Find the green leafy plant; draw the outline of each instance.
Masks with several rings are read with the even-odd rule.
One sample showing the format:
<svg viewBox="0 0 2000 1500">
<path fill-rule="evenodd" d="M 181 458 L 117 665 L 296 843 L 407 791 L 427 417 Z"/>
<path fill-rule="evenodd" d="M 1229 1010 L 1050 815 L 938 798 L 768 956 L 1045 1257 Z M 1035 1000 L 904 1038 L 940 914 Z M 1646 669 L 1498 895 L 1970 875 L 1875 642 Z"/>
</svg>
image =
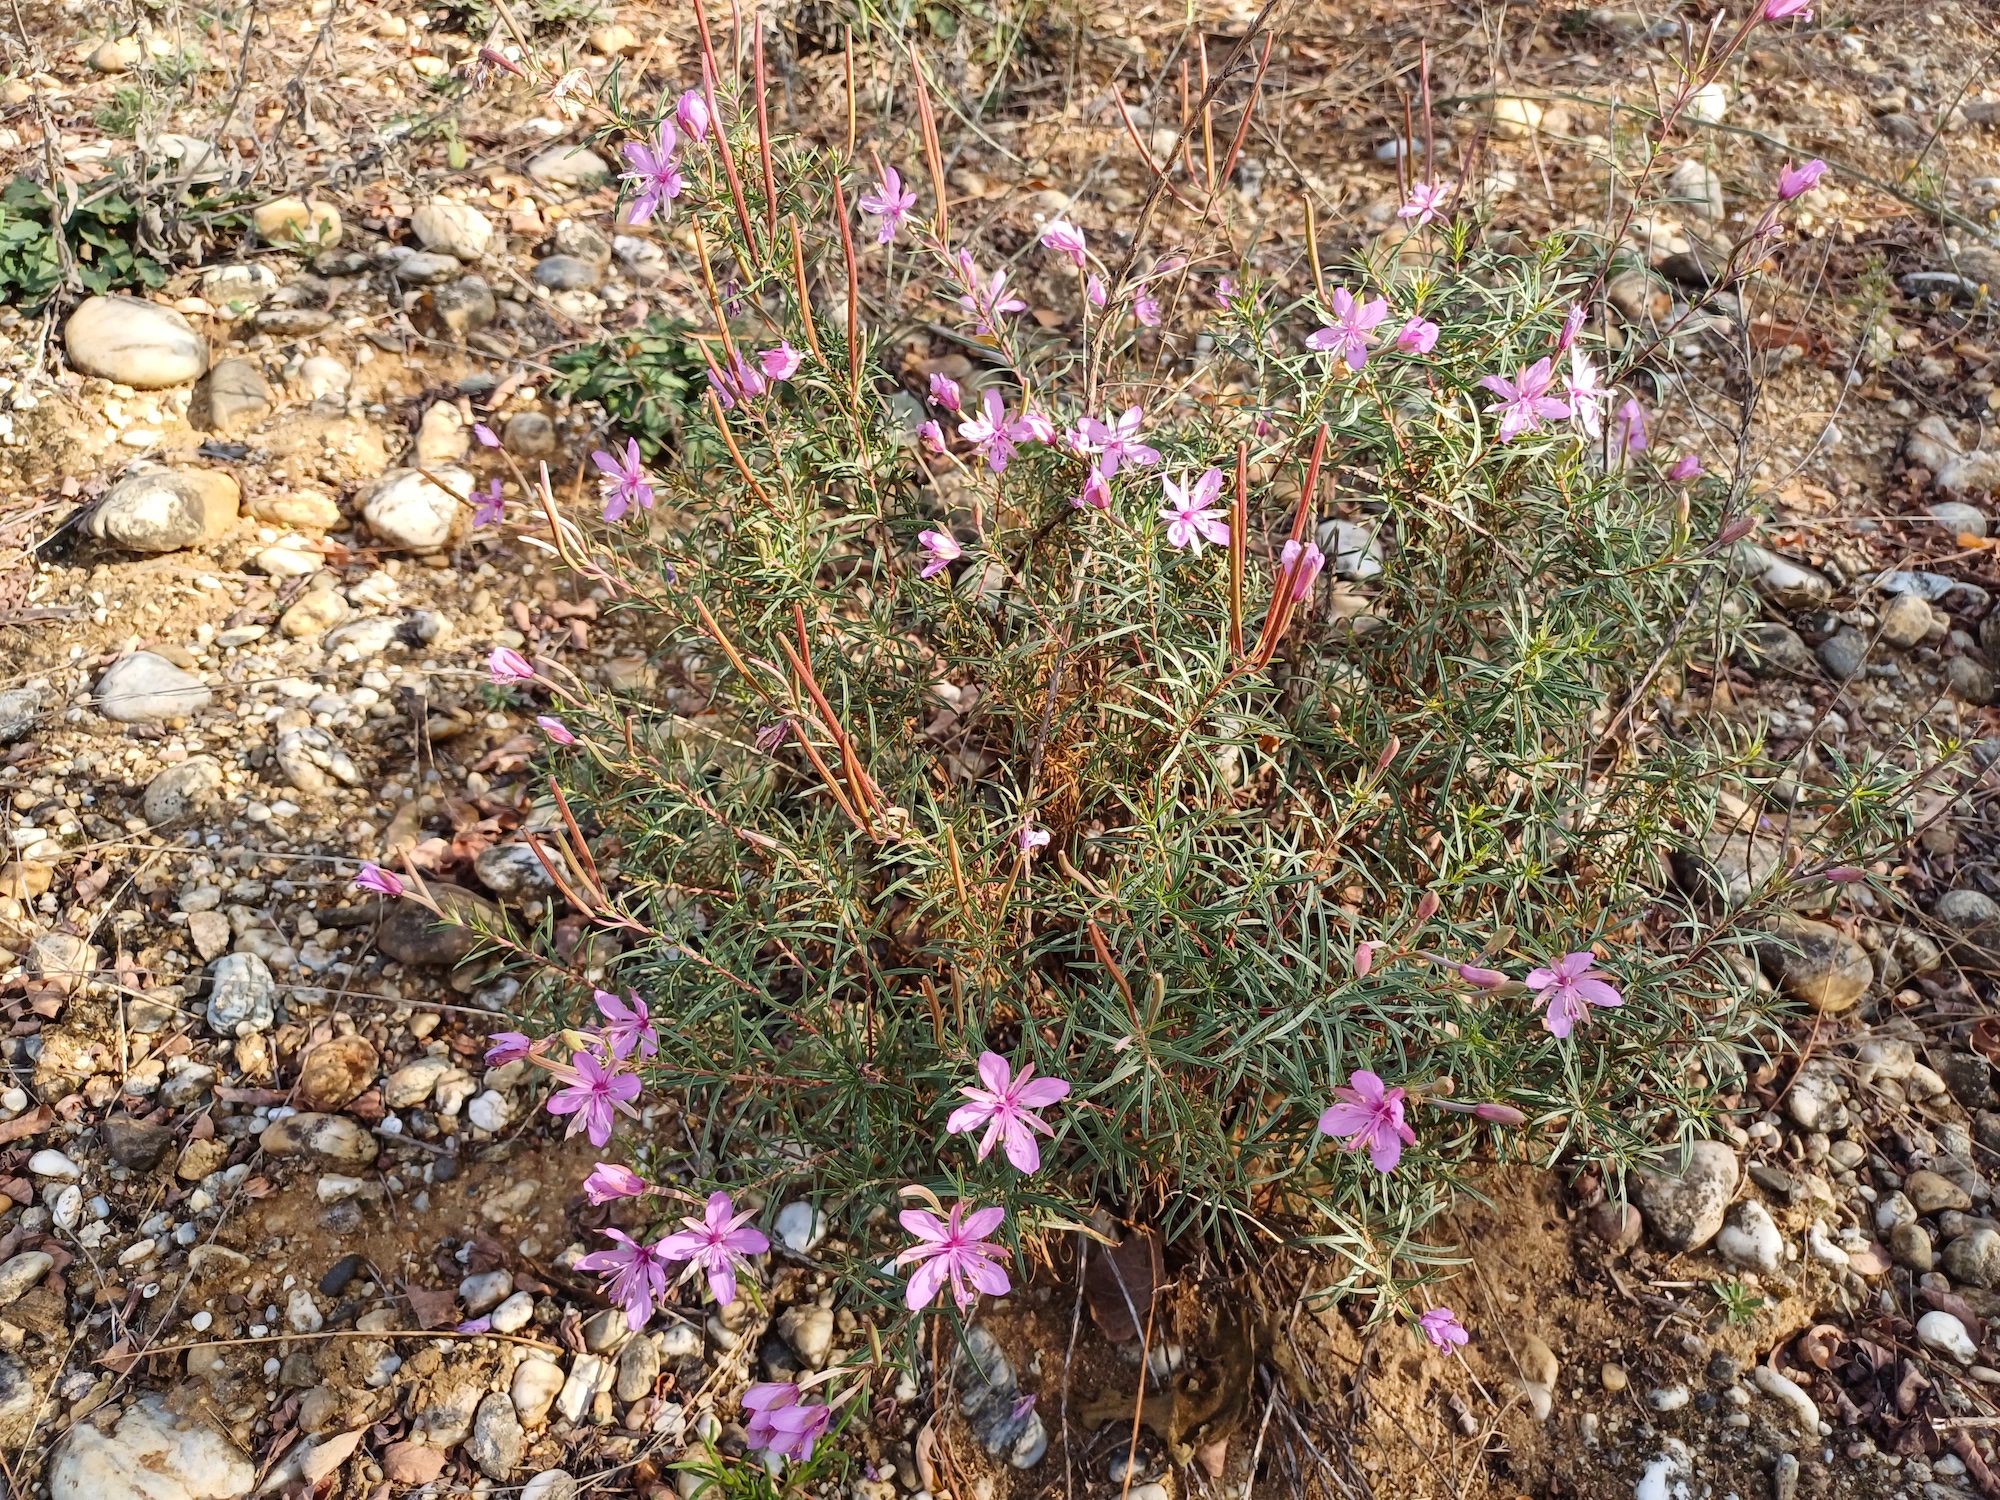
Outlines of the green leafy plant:
<svg viewBox="0 0 2000 1500">
<path fill-rule="evenodd" d="M 1718 1299 L 1726 1322 L 1733 1326 L 1752 1322 L 1766 1302 L 1765 1298 L 1747 1287 L 1741 1280 L 1710 1282 L 1710 1289 Z"/>
<path fill-rule="evenodd" d="M 133 239 L 139 212 L 128 199 L 115 193 L 95 198 L 85 189 L 82 206 L 73 211 L 63 227 L 80 284 L 92 294 L 131 288 L 154 289 L 166 283 L 167 266 L 136 248 Z M 52 203 L 40 184 L 20 177 L 0 191 L 0 300 L 37 307 L 61 285 L 62 255 L 52 227 Z"/>
<path fill-rule="evenodd" d="M 654 315 L 638 330 L 601 339 L 551 359 L 558 376 L 551 386 L 552 393 L 576 400 L 598 402 L 623 431 L 637 439 L 648 462 L 678 450 L 686 413 L 706 379 L 704 363 L 687 322 Z"/>
</svg>

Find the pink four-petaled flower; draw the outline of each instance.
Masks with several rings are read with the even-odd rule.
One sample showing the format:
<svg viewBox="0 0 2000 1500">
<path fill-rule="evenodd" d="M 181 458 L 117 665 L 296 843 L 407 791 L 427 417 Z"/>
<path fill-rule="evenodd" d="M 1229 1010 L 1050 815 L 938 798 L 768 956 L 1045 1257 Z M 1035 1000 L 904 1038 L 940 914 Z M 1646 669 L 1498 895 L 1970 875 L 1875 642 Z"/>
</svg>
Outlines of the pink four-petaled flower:
<svg viewBox="0 0 2000 1500">
<path fill-rule="evenodd" d="M 1229 525 L 1220 510 L 1211 508 L 1219 495 L 1223 477 L 1219 469 L 1212 468 L 1185 486 L 1169 476 L 1162 476 L 1163 490 L 1169 504 L 1158 513 L 1167 523 L 1167 542 L 1175 549 L 1190 549 L 1198 556 L 1204 542 L 1220 546 L 1228 546 L 1230 537 Z"/>
<path fill-rule="evenodd" d="M 576 736 L 557 718 L 550 716 L 538 716 L 537 723 L 551 741 L 560 745 L 573 745 L 576 741 Z"/>
<path fill-rule="evenodd" d="M 918 542 L 930 556 L 920 573 L 920 577 L 927 580 L 944 571 L 950 563 L 963 556 L 963 548 L 950 534 L 941 531 L 925 530 L 919 534 Z"/>
<path fill-rule="evenodd" d="M 794 375 L 802 363 L 804 355 L 785 340 L 775 348 L 763 351 L 757 357 L 759 366 L 764 376 L 773 381 L 788 380 Z"/>
<path fill-rule="evenodd" d="M 1789 202 L 1814 188 L 1828 170 L 1827 162 L 1814 158 L 1801 166 L 1794 167 L 1789 163 L 1781 170 L 1778 189 L 1780 199 Z"/>
<path fill-rule="evenodd" d="M 1435 1346 L 1448 1352 L 1469 1343 L 1469 1335 L 1449 1306 L 1438 1306 L 1425 1311 L 1418 1319 L 1419 1326 L 1427 1339 Z"/>
<path fill-rule="evenodd" d="M 621 177 L 636 190 L 627 219 L 632 225 L 643 225 L 680 194 L 685 185 L 676 160 L 677 132 L 671 120 L 661 120 L 652 146 L 640 141 L 627 142 L 622 153 L 628 169 Z"/>
<path fill-rule="evenodd" d="M 638 1174 L 622 1164 L 598 1162 L 583 1183 L 585 1194 L 593 1205 L 600 1205 L 618 1198 L 643 1196 L 648 1190 L 646 1183 Z"/>
<path fill-rule="evenodd" d="M 891 243 L 916 204 L 915 190 L 904 191 L 900 175 L 893 167 L 884 167 L 880 180 L 871 194 L 860 197 L 858 205 L 862 213 L 879 219 L 877 242 L 881 245 Z"/>
<path fill-rule="evenodd" d="M 1420 229 L 1441 214 L 1444 204 L 1449 196 L 1449 185 L 1441 182 L 1424 182 L 1414 186 L 1408 200 L 1397 210 L 1397 217 L 1414 221 L 1413 227 Z"/>
<path fill-rule="evenodd" d="M 826 1405 L 803 1405 L 799 1385 L 789 1382 L 755 1384 L 742 1397 L 742 1405 L 751 1414 L 744 1430 L 747 1446 L 799 1464 L 808 1461 L 818 1440 L 828 1431 L 832 1413 Z"/>
<path fill-rule="evenodd" d="M 1317 1124 L 1322 1134 L 1343 1139 L 1347 1150 L 1367 1149 L 1375 1169 L 1386 1174 L 1397 1168 L 1404 1146 L 1416 1144 L 1416 1136 L 1404 1120 L 1405 1090 L 1386 1089 L 1381 1078 L 1370 1070 L 1353 1070 L 1350 1075 L 1349 1086 L 1333 1089 L 1337 1102 L 1324 1111 Z"/>
<path fill-rule="evenodd" d="M 1004 315 L 1026 309 L 1027 304 L 1006 291 L 1007 273 L 1004 269 L 995 269 L 983 287 L 969 252 L 961 250 L 960 267 L 969 293 L 959 298 L 960 306 L 975 318 L 975 333 L 990 335 L 997 334 L 997 322 Z"/>
<path fill-rule="evenodd" d="M 922 1210 L 905 1210 L 899 1216 L 899 1223 L 921 1242 L 898 1254 L 896 1265 L 915 1264 L 919 1267 L 910 1277 L 906 1291 L 906 1305 L 914 1312 L 929 1306 L 941 1288 L 949 1287 L 959 1308 L 971 1308 L 980 1292 L 998 1296 L 1011 1291 L 1011 1283 L 999 1260 L 1009 1252 L 987 1239 L 1005 1220 L 1005 1209 L 996 1206 L 978 1210 L 966 1217 L 962 1201 L 951 1208 L 946 1221 Z"/>
<path fill-rule="evenodd" d="M 592 461 L 606 480 L 603 516 L 606 521 L 619 521 L 633 506 L 648 509 L 654 504 L 654 493 L 647 479 L 637 440 L 628 440 L 628 447 L 622 460 L 601 449 L 592 454 Z"/>
<path fill-rule="evenodd" d="M 617 1071 L 615 1063 L 609 1068 L 592 1053 L 576 1053 L 572 1065 L 575 1076 L 573 1083 L 552 1095 L 546 1106 L 551 1114 L 573 1116 L 564 1138 L 572 1137 L 581 1129 L 595 1146 L 601 1148 L 608 1142 L 618 1112 L 637 1119 L 630 1103 L 642 1090 L 637 1076 Z"/>
<path fill-rule="evenodd" d="M 370 890 L 389 897 L 401 897 L 406 887 L 400 877 L 372 862 L 367 862 L 362 865 L 353 882 L 356 888 Z"/>
<path fill-rule="evenodd" d="M 770 1244 L 764 1233 L 747 1225 L 755 1210 L 735 1211 L 729 1193 L 717 1191 L 709 1197 L 703 1218 L 683 1218 L 684 1230 L 660 1240 L 657 1250 L 664 1260 L 690 1262 L 686 1276 L 705 1271 L 710 1291 L 719 1305 L 727 1306 L 735 1301 L 737 1273 L 747 1256 L 767 1252 Z"/>
<path fill-rule="evenodd" d="M 1122 462 L 1145 467 L 1156 464 L 1161 460 L 1158 451 L 1139 440 L 1138 434 L 1143 421 L 1143 409 L 1134 404 L 1109 424 L 1087 416 L 1080 419 L 1073 445 L 1080 453 L 1099 455 L 1099 465 L 1106 479 L 1114 478 Z"/>
<path fill-rule="evenodd" d="M 978 1070 L 983 1087 L 966 1087 L 962 1092 L 970 1102 L 957 1108 L 947 1121 L 947 1133 L 967 1133 L 986 1127 L 975 1157 L 983 1161 L 997 1142 L 1003 1144 L 1007 1159 L 1020 1171 L 1031 1174 L 1040 1168 L 1040 1155 L 1035 1133 L 1053 1136 L 1055 1131 L 1034 1111 L 1050 1107 L 1072 1092 L 1069 1082 L 1053 1077 L 1034 1078 L 1034 1064 L 1026 1064 L 1016 1076 L 1005 1058 L 988 1050 L 979 1059 Z M 1050 837 L 1045 830 L 1022 829 L 1021 846 L 1028 849 L 1030 833 L 1037 835 L 1036 845 L 1045 845 Z"/>
<path fill-rule="evenodd" d="M 577 1269 L 606 1273 L 606 1295 L 625 1310 L 629 1329 L 637 1332 L 650 1319 L 656 1299 L 664 1297 L 667 1286 L 666 1270 L 656 1247 L 642 1246 L 619 1229 L 609 1228 L 601 1232 L 618 1243 L 614 1249 L 592 1252 L 579 1258 L 576 1263 Z"/>
<path fill-rule="evenodd" d="M 1405 353 L 1427 354 L 1434 348 L 1441 330 L 1438 324 L 1428 321 L 1417 315 L 1410 318 L 1398 332 L 1395 342 L 1396 349 Z"/>
<path fill-rule="evenodd" d="M 509 1031 L 489 1035 L 488 1041 L 494 1044 L 485 1052 L 485 1060 L 489 1067 L 499 1067 L 530 1056 L 533 1041 L 523 1033 Z"/>
<path fill-rule="evenodd" d="M 628 1004 L 609 992 L 595 989 L 593 999 L 608 1023 L 600 1030 L 614 1058 L 621 1061 L 629 1057 L 636 1047 L 642 1057 L 654 1057 L 658 1051 L 658 1038 L 646 1002 L 633 991 Z"/>
<path fill-rule="evenodd" d="M 495 686 L 531 680 L 536 676 L 534 667 L 519 653 L 510 648 L 500 647 L 490 653 L 488 660 L 490 679 Z"/>
<path fill-rule="evenodd" d="M 1568 403 L 1549 394 L 1554 379 L 1549 358 L 1545 357 L 1520 371 L 1516 379 L 1511 381 L 1500 375 L 1489 375 L 1480 380 L 1480 385 L 1502 398 L 1499 402 L 1486 408 L 1487 412 L 1501 415 L 1499 438 L 1504 443 L 1526 432 L 1538 431 L 1544 419 L 1562 419 L 1571 415 Z"/>
<path fill-rule="evenodd" d="M 961 438 L 974 445 L 993 473 L 1003 473 L 1019 441 L 1030 434 L 1020 422 L 1010 422 L 1006 413 L 1004 399 L 996 389 L 988 388 L 981 397 L 982 414 L 974 416 L 959 425 L 958 431 Z"/>
<path fill-rule="evenodd" d="M 1049 225 L 1040 237 L 1040 243 L 1066 257 L 1079 269 L 1084 268 L 1087 253 L 1084 231 L 1064 219 L 1058 219 Z"/>
<path fill-rule="evenodd" d="M 1332 293 L 1333 322 L 1310 335 L 1306 341 L 1307 347 L 1319 352 L 1330 353 L 1345 361 L 1351 371 L 1357 372 L 1365 367 L 1369 351 L 1368 336 L 1389 314 L 1387 299 L 1377 298 L 1362 304 L 1345 288 L 1341 286 Z"/>
<path fill-rule="evenodd" d="M 1526 977 L 1527 986 L 1537 991 L 1536 1007 L 1546 1007 L 1543 1019 L 1546 1030 L 1559 1039 L 1568 1039 L 1575 1023 L 1587 1019 L 1589 1007 L 1616 1008 L 1622 1006 L 1622 994 L 1596 966 L 1593 952 L 1570 952 L 1551 967 L 1532 970 Z"/>
</svg>

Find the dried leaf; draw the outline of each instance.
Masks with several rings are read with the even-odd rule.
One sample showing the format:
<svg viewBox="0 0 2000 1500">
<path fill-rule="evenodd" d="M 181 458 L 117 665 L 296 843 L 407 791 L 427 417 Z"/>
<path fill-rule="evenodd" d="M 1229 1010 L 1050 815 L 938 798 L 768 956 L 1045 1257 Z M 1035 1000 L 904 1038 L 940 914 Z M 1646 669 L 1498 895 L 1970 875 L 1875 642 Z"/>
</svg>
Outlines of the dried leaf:
<svg viewBox="0 0 2000 1500">
<path fill-rule="evenodd" d="M 333 1472 L 354 1453 L 366 1429 L 359 1428 L 326 1438 L 301 1456 L 299 1462 L 299 1472 L 307 1484 L 315 1486 L 324 1478 Z"/>
<path fill-rule="evenodd" d="M 1830 1369 L 1845 1338 L 1844 1332 L 1832 1324 L 1816 1324 L 1796 1341 L 1795 1353 L 1802 1360 L 1821 1370 Z"/>
<path fill-rule="evenodd" d="M 1084 1292 L 1094 1321 L 1113 1343 L 1124 1343 L 1141 1338 L 1146 1326 L 1147 1313 L 1165 1276 L 1159 1236 L 1148 1227 L 1134 1231 L 1120 1246 L 1098 1249 L 1090 1258 L 1084 1277 Z"/>
<path fill-rule="evenodd" d="M 412 1313 L 421 1328 L 428 1330 L 458 1321 L 457 1296 L 454 1290 L 405 1286 Z"/>
</svg>

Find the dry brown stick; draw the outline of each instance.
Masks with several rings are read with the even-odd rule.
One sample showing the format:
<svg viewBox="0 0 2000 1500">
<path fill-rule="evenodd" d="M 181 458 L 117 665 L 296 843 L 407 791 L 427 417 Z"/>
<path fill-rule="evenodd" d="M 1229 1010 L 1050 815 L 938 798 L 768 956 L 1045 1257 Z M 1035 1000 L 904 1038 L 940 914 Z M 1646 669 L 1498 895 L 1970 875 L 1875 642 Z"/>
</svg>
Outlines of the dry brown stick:
<svg viewBox="0 0 2000 1500">
<path fill-rule="evenodd" d="M 715 387 L 711 386 L 707 393 L 714 421 L 740 473 L 756 498 L 775 516 L 783 517 L 781 512 L 750 470 L 729 428 Z M 715 372 L 714 360 L 709 356 L 710 371 Z"/>
</svg>

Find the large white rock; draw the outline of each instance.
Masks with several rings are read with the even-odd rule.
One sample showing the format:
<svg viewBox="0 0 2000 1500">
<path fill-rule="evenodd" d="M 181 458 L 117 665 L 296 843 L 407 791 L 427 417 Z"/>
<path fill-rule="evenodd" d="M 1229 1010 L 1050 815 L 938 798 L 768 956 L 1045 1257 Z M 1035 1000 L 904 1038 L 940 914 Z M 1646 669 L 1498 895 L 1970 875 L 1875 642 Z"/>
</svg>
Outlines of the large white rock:
<svg viewBox="0 0 2000 1500">
<path fill-rule="evenodd" d="M 50 1500 L 232 1500 L 249 1492 L 257 1478 L 253 1466 L 220 1434 L 196 1420 L 183 1423 L 167 1413 L 158 1396 L 146 1395 L 127 1408 L 109 1435 L 84 1421 L 73 1425 L 55 1453 L 47 1475 Z"/>
<path fill-rule="evenodd" d="M 371 531 L 387 545 L 417 553 L 441 551 L 469 521 L 469 513 L 456 495 L 470 495 L 475 484 L 472 475 L 454 465 L 431 470 L 457 493 L 446 494 L 424 474 L 414 470 L 393 470 L 382 477 L 363 504 L 362 513 Z"/>
<path fill-rule="evenodd" d="M 197 677 L 155 653 L 140 651 L 121 657 L 100 677 L 96 689 L 100 713 L 116 722 L 137 722 L 189 716 L 208 706 L 211 696 L 209 688 Z"/>
<path fill-rule="evenodd" d="M 476 208 L 438 198 L 416 209 L 412 217 L 412 228 L 427 249 L 450 255 L 468 263 L 484 256 L 493 239 L 494 229 L 491 222 Z"/>
<path fill-rule="evenodd" d="M 161 468 L 132 473 L 111 486 L 84 522 L 89 535 L 135 551 L 164 553 L 198 545 L 227 533 L 237 520 L 241 489 L 229 474 L 212 470 L 173 470 Z"/>
<path fill-rule="evenodd" d="M 612 174 L 611 165 L 600 155 L 587 147 L 556 144 L 546 148 L 531 158 L 527 166 L 528 176 L 545 186 L 571 189 L 589 186 L 608 181 Z"/>
<path fill-rule="evenodd" d="M 140 389 L 163 389 L 195 381 L 208 369 L 208 344 L 177 311 L 153 302 L 117 294 L 89 297 L 76 308 L 64 329 L 65 346 L 71 365 L 84 374 L 98 376 Z"/>
</svg>

